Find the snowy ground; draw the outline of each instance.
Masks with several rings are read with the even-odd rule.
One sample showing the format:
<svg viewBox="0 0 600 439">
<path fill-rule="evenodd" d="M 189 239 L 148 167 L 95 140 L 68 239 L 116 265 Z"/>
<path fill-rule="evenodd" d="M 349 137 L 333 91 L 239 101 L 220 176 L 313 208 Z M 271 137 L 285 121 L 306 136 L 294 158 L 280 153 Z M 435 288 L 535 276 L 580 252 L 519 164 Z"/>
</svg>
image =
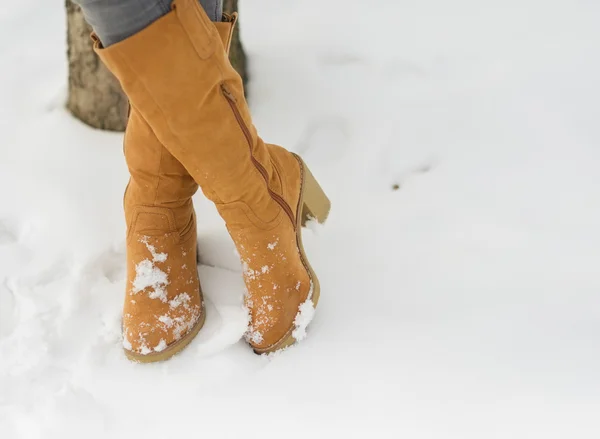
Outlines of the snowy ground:
<svg viewBox="0 0 600 439">
<path fill-rule="evenodd" d="M 129 363 L 122 354 L 119 329 L 120 309 L 125 286 L 122 194 L 127 178 L 119 135 L 94 131 L 72 119 L 63 108 L 66 80 L 63 2 L 26 0 L 0 5 L 0 438 L 309 438 L 596 438 L 600 437 L 600 126 L 598 122 L 600 95 L 600 3 L 593 0 L 440 0 L 316 1 L 241 0 L 243 37 L 252 62 L 251 104 L 263 137 L 301 152 L 331 196 L 334 206 L 328 225 L 305 232 L 309 256 L 322 281 L 322 300 L 306 341 L 274 358 L 255 356 L 240 338 L 245 328 L 240 268 L 225 230 L 213 207 L 198 196 L 202 264 L 200 274 L 209 301 L 207 326 L 185 352 L 167 363 L 147 366 Z"/>
</svg>

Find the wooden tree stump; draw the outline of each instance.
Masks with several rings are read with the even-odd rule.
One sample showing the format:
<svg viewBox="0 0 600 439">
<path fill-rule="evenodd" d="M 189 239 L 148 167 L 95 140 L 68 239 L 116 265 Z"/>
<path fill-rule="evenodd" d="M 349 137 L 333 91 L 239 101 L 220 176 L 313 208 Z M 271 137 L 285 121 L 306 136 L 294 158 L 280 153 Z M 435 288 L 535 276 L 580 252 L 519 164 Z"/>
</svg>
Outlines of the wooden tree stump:
<svg viewBox="0 0 600 439">
<path fill-rule="evenodd" d="M 233 36 L 230 52 L 230 60 L 232 65 L 241 76 L 245 86 L 248 80 L 247 63 L 247 59 L 240 37 L 240 24 L 238 20 Z M 229 13 L 238 12 L 238 0 L 224 0 L 223 6 L 224 12 Z"/>
<path fill-rule="evenodd" d="M 67 22 L 67 31 L 69 74 L 67 107 L 73 115 L 85 123 L 95 128 L 113 131 L 124 131 L 127 122 L 128 108 L 128 101 L 115 77 L 104 66 L 93 50 L 93 46 L 90 37 L 91 29 L 85 21 L 81 9 L 70 0 L 66 0 Z M 234 68 L 239 72 L 245 84 L 248 78 L 246 69 L 247 61 L 239 35 L 239 21 L 233 36 L 230 54 L 230 59 Z M 224 11 L 230 13 L 237 11 L 238 0 L 224 0 Z"/>
<path fill-rule="evenodd" d="M 93 46 L 90 37 L 91 29 L 85 21 L 79 6 L 74 5 L 70 0 L 66 0 L 67 20 L 68 61 L 69 65 L 68 96 L 67 107 L 73 115 L 85 123 L 95 128 L 114 131 L 124 131 L 126 125 L 128 110 L 128 102 L 117 80 L 102 63 L 93 50 Z"/>
</svg>

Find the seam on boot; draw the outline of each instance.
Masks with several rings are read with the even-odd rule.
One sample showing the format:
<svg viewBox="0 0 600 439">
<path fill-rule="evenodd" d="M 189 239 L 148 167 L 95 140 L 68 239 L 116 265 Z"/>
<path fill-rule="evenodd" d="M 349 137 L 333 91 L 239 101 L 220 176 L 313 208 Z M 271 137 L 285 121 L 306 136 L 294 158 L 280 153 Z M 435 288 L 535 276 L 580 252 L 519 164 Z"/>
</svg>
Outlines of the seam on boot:
<svg viewBox="0 0 600 439">
<path fill-rule="evenodd" d="M 180 240 L 178 230 L 177 232 L 174 216 L 170 209 L 153 206 L 139 205 L 134 207 L 134 214 L 131 223 L 128 228 L 127 241 L 129 243 L 134 235 L 145 235 L 137 230 L 139 219 L 141 215 L 155 215 L 163 217 L 167 221 L 168 229 L 165 233 L 165 235 L 171 235 L 173 234 L 177 235 L 174 243 L 179 243 Z"/>
<path fill-rule="evenodd" d="M 160 114 L 163 122 L 168 131 L 172 138 L 179 140 L 178 138 L 169 124 L 165 113 L 162 108 L 157 102 L 154 96 L 141 78 L 142 78 L 134 68 L 128 63 L 127 59 L 117 46 L 113 46 L 115 56 L 120 58 L 122 65 L 126 68 L 132 73 L 134 77 L 139 79 L 135 82 L 142 87 L 144 92 L 148 96 L 154 107 Z M 160 143 L 166 148 L 166 145 L 159 139 Z M 218 196 L 217 197 L 215 193 L 215 199 L 221 202 Z M 172 152 L 167 149 L 172 155 Z"/>
<path fill-rule="evenodd" d="M 216 52 L 215 37 L 216 29 L 213 25 L 208 16 L 197 0 L 175 0 L 171 6 L 176 15 L 179 22 L 199 57 L 203 60 L 210 58 Z M 196 19 L 192 22 L 192 17 Z M 194 25 L 197 21 L 198 25 Z"/>
<path fill-rule="evenodd" d="M 255 214 L 253 210 L 243 201 L 234 201 L 234 202 L 219 204 L 215 203 L 216 206 L 220 214 L 225 217 L 227 216 L 227 211 L 237 210 L 238 212 L 241 211 L 249 222 L 259 229 L 265 231 L 269 231 L 277 227 L 282 222 L 282 214 L 286 214 L 283 209 L 279 209 L 275 217 L 269 221 L 265 221 Z M 226 224 L 229 221 L 225 220 Z M 236 223 L 233 220 L 232 223 Z"/>
<path fill-rule="evenodd" d="M 286 204 L 291 208 L 291 207 L 287 201 L 286 197 L 287 193 L 285 184 L 283 182 L 287 180 L 283 177 L 282 176 L 283 172 L 279 169 L 276 163 L 273 159 L 270 153 L 269 153 L 271 165 L 274 171 L 277 176 L 281 190 L 281 195 L 284 200 L 286 200 Z M 267 150 L 268 152 L 268 147 Z"/>
<path fill-rule="evenodd" d="M 180 243 L 183 244 L 187 243 L 190 238 L 195 235 L 197 239 L 196 226 L 195 228 L 196 222 L 196 215 L 193 209 L 189 221 L 182 229 L 179 233 L 180 239 Z"/>
<path fill-rule="evenodd" d="M 160 182 L 161 182 L 161 174 L 162 164 L 164 152 L 164 145 L 160 150 L 160 155 L 158 167 L 156 174 L 156 182 L 154 200 L 153 204 L 158 204 L 157 202 L 158 198 Z"/>
</svg>

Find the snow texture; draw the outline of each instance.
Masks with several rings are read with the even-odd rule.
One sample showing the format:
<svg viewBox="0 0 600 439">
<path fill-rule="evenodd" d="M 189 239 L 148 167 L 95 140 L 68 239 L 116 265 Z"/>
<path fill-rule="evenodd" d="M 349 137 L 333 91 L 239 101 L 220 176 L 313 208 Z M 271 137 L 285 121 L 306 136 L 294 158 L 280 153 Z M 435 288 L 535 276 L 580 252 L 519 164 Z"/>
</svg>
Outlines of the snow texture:
<svg viewBox="0 0 600 439">
<path fill-rule="evenodd" d="M 300 305 L 299 310 L 294 322 L 295 328 L 292 335 L 297 342 L 299 342 L 305 339 L 307 335 L 307 328 L 309 324 L 312 320 L 314 316 L 315 312 L 315 308 L 313 303 L 310 298 Z"/>
<path fill-rule="evenodd" d="M 0 438 L 5 439 L 99 439 L 188 437 L 247 438 L 565 439 L 600 438 L 600 195 L 598 107 L 600 100 L 600 2 L 591 0 L 420 0 L 382 0 L 370 3 L 354 0 L 240 1 L 240 27 L 251 65 L 249 92 L 254 121 L 264 139 L 300 153 L 334 203 L 326 226 L 310 223 L 302 239 L 321 284 L 321 299 L 305 341 L 275 356 L 256 356 L 243 339 L 248 321 L 243 305 L 244 285 L 234 247 L 213 205 L 198 194 L 195 199 L 199 222 L 200 275 L 207 308 L 206 324 L 188 348 L 165 364 L 144 365 L 127 362 L 121 346 L 121 310 L 126 290 L 125 229 L 121 202 L 128 175 L 122 155 L 122 135 L 94 130 L 73 119 L 64 108 L 67 84 L 64 2 L 24 0 L 0 6 Z M 171 307 L 185 306 L 184 295 L 169 302 Z"/>
<path fill-rule="evenodd" d="M 166 349 L 167 348 L 167 344 L 165 340 L 163 339 L 161 339 L 159 343 L 154 349 L 154 351 L 159 352 L 160 352 Z"/>
<path fill-rule="evenodd" d="M 148 288 L 151 290 L 148 294 L 151 299 L 159 299 L 166 304 L 168 299 L 166 289 L 169 282 L 167 273 L 156 267 L 155 263 L 160 262 L 166 262 L 168 255 L 165 253 L 158 253 L 153 245 L 148 244 L 148 238 L 144 237 L 140 241 L 145 244 L 152 256 L 152 260 L 146 259 L 138 263 L 135 268 L 136 276 L 132 283 L 133 288 L 130 293 L 135 294 Z"/>
</svg>

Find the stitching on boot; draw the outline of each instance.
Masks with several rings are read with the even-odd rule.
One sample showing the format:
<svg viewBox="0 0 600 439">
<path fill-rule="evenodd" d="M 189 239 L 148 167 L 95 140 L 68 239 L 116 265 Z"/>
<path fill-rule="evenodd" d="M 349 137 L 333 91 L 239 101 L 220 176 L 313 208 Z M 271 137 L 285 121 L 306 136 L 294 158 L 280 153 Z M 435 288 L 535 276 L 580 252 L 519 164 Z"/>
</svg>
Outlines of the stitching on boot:
<svg viewBox="0 0 600 439">
<path fill-rule="evenodd" d="M 276 173 L 279 183 L 281 190 L 281 195 L 285 200 L 286 194 L 286 190 L 284 183 L 282 175 L 282 173 L 277 166 L 272 157 L 270 153 L 270 161 L 275 173 Z M 289 205 L 289 203 L 285 202 Z"/>
<path fill-rule="evenodd" d="M 258 228 L 264 231 L 270 231 L 277 227 L 282 222 L 282 214 L 285 215 L 283 209 L 279 209 L 277 215 L 271 220 L 267 222 L 258 217 L 250 207 L 243 201 L 236 201 L 224 204 L 216 204 L 220 214 L 222 211 L 235 210 L 242 211 L 246 217 L 248 221 Z"/>
<path fill-rule="evenodd" d="M 127 241 L 129 243 L 135 234 L 139 234 L 137 228 L 140 216 L 144 214 L 147 215 L 156 215 L 161 216 L 167 220 L 169 230 L 166 233 L 166 235 L 173 235 L 173 240 L 176 245 L 180 241 L 178 232 L 177 231 L 174 216 L 170 209 L 153 206 L 141 205 L 134 206 L 134 214 L 128 230 Z"/>
<path fill-rule="evenodd" d="M 215 37 L 216 29 L 208 16 L 197 0 L 175 0 L 172 6 L 176 14 L 178 20 L 184 31 L 198 55 L 201 59 L 205 60 L 211 57 L 216 51 Z M 192 25 L 187 28 L 192 13 L 199 25 L 197 26 Z M 203 29 L 202 35 L 199 35 L 198 29 Z"/>
<path fill-rule="evenodd" d="M 157 202 L 159 190 L 159 188 L 161 180 L 161 174 L 162 164 L 164 153 L 164 147 L 160 148 L 160 155 L 158 167 L 156 174 L 157 178 L 155 189 L 154 203 L 152 204 L 158 204 Z"/>
<path fill-rule="evenodd" d="M 178 232 L 180 237 L 180 244 L 185 245 L 194 235 L 197 239 L 196 226 L 195 228 L 196 222 L 196 216 L 193 210 L 192 214 L 189 222 L 182 230 Z M 184 233 L 180 233 L 183 231 L 189 227 L 189 229 Z"/>
<path fill-rule="evenodd" d="M 121 52 L 119 47 L 113 46 L 114 54 L 115 56 L 120 58 L 121 64 L 131 72 L 132 72 L 134 77 L 139 79 L 135 82 L 143 87 L 144 91 L 151 100 L 155 107 L 159 112 L 165 125 L 168 129 L 169 133 L 176 139 L 178 139 L 173 130 L 170 126 L 168 120 L 164 111 L 157 101 L 154 96 L 141 78 L 142 78 L 138 73 L 128 62 L 127 58 Z M 220 200 L 215 193 L 215 199 Z"/>
</svg>

